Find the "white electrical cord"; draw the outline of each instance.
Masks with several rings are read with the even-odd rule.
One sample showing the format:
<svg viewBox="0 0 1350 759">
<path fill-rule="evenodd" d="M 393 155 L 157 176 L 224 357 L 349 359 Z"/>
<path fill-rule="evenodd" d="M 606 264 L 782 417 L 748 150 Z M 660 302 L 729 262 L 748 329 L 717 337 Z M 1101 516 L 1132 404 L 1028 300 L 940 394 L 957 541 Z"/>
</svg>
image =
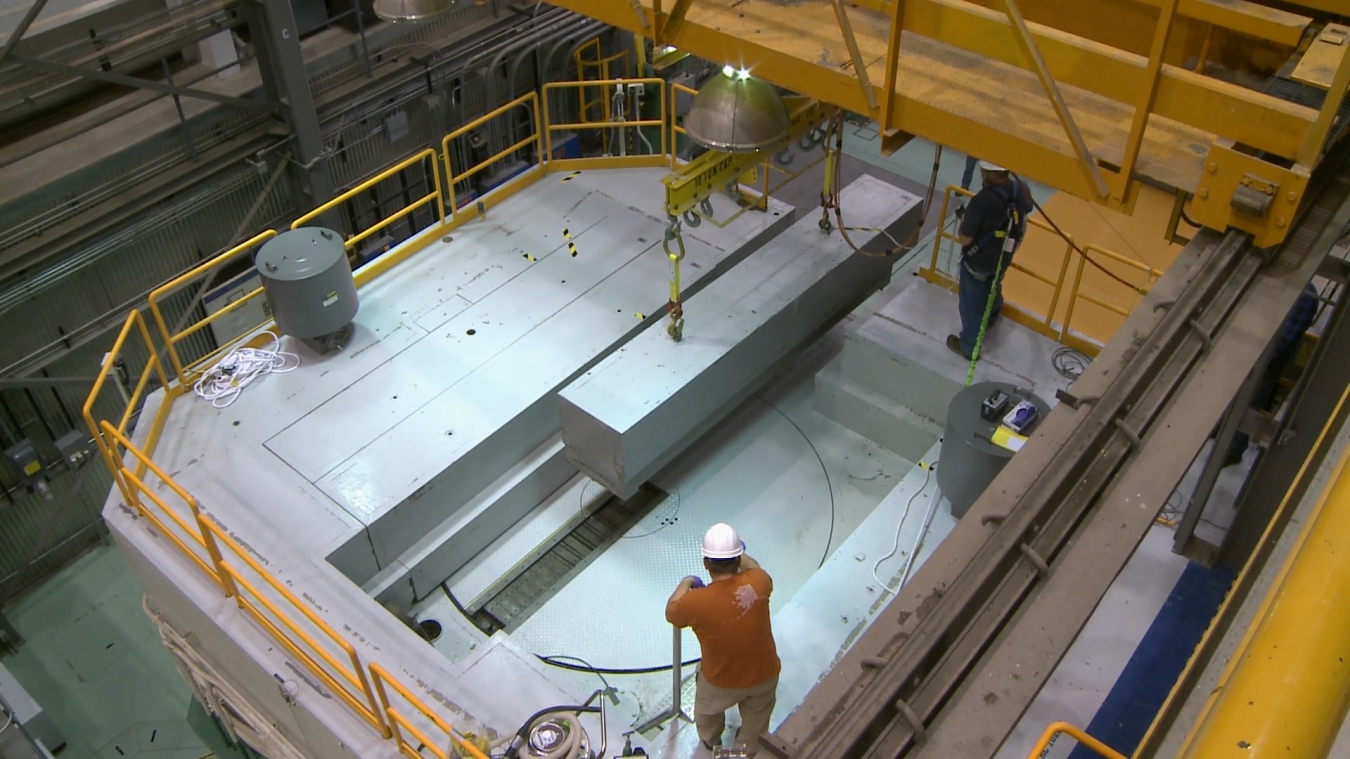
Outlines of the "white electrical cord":
<svg viewBox="0 0 1350 759">
<path fill-rule="evenodd" d="M 280 350 L 280 338 L 269 331 L 263 330 L 250 336 L 222 358 L 197 380 L 193 387 L 196 395 L 211 402 L 214 408 L 225 408 L 232 404 L 247 386 L 262 376 L 273 373 L 286 373 L 298 368 L 300 361 L 298 354 Z M 266 348 L 251 348 L 246 345 L 261 333 L 272 336 L 272 344 Z"/>
<path fill-rule="evenodd" d="M 927 488 L 933 470 L 937 464 L 936 460 L 925 467 L 921 461 L 920 466 L 925 468 L 925 477 L 922 485 L 912 493 L 906 503 L 904 511 L 897 524 L 893 545 L 890 551 L 875 563 L 872 572 L 874 578 L 883 590 L 893 595 L 898 593 L 899 587 L 893 589 L 886 584 L 876 573 L 883 562 L 895 555 L 898 551 L 900 536 L 903 525 L 907 518 L 916 497 Z"/>
<path fill-rule="evenodd" d="M 899 587 L 903 587 L 908 580 L 916 558 L 920 553 L 931 528 L 934 517 L 941 498 L 941 489 L 939 485 L 934 490 L 920 531 L 916 537 L 915 542 L 907 558 L 901 574 Z"/>
</svg>

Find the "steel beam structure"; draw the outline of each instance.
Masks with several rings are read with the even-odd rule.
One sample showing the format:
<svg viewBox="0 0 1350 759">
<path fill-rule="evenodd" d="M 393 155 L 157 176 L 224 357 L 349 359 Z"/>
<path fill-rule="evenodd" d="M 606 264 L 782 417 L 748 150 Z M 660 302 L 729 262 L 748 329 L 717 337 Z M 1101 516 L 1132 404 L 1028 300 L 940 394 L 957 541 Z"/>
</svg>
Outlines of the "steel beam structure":
<svg viewBox="0 0 1350 759">
<path fill-rule="evenodd" d="M 1194 207 L 1199 221 L 1219 230 L 1232 224 L 1229 200 L 1253 170 L 1282 201 L 1299 202 L 1307 166 L 1290 169 L 1257 157 L 1246 161 L 1222 150 L 1204 154 L 1204 148 L 1222 142 L 1285 158 L 1297 156 L 1327 114 L 1211 78 L 1141 55 L 1012 16 L 962 0 L 907 0 L 892 19 L 863 8 L 850 9 L 857 55 L 836 31 L 839 22 L 830 4 L 798 6 L 788 15 L 771 0 L 699 0 L 682 9 L 684 19 L 661 40 L 707 60 L 750 69 L 754 74 L 809 96 L 862 114 L 881 111 L 883 135 L 919 135 L 1005 165 L 1019 173 L 1094 202 L 1111 203 L 1103 187 L 1124 186 L 1117 168 L 1125 162 L 1128 142 L 1137 141 L 1131 174 L 1188 193 L 1202 193 L 1212 200 Z M 631 9 L 624 0 L 557 0 L 553 3 L 639 34 Z M 1287 233 L 1289 217 L 1282 207 L 1238 225 L 1255 234 L 1262 247 L 1280 242 Z M 876 96 L 867 86 L 895 81 L 893 91 Z M 1121 127 L 1137 114 L 1143 125 L 1134 135 Z M 850 65 L 855 58 L 863 61 L 866 81 Z M 657 26 L 662 15 L 651 0 Z M 1050 90 L 1050 100 L 1032 95 Z M 1072 137 L 1076 123 L 1082 139 Z"/>
<path fill-rule="evenodd" d="M 1179 16 L 1237 32 L 1260 39 L 1291 47 L 1297 46 L 1312 19 L 1306 16 L 1244 0 L 1179 0 L 1177 11 Z M 889 0 L 858 0 L 857 6 L 881 13 L 890 14 L 895 4 Z M 1075 8 L 1081 12 L 1090 14 L 1094 12 L 1093 3 L 1083 3 L 1067 8 L 1061 4 L 1053 6 L 1057 14 Z M 1161 8 L 1166 0 L 1135 0 L 1142 5 Z"/>
<path fill-rule="evenodd" d="M 1192 759 L 1233 754 L 1235 747 L 1248 756 L 1326 757 L 1334 745 L 1350 704 L 1350 666 L 1345 665 L 1346 637 L 1350 630 L 1350 488 L 1350 450 L 1346 450 L 1335 470 L 1335 479 L 1327 485 L 1238 648 L 1233 653 L 1224 672 L 1184 744 L 1180 756 Z"/>
<path fill-rule="evenodd" d="M 1099 199 L 1108 195 L 1108 188 L 1059 89 L 1039 49 L 1015 0 L 1004 0 L 1007 16 L 1012 25 L 1016 39 L 1023 53 L 1033 64 L 1033 69 L 1046 93 L 1078 159 L 1086 180 Z"/>
<path fill-rule="evenodd" d="M 1270 447 L 1260 453 L 1235 504 L 1237 515 L 1220 548 L 1216 563 L 1241 570 L 1229 594 L 1142 742 L 1135 756 L 1146 757 L 1157 756 L 1209 665 L 1233 625 L 1298 506 L 1304 500 L 1350 411 L 1350 305 L 1350 298 L 1338 301 L 1311 361 L 1287 402 L 1288 409 Z"/>
<path fill-rule="evenodd" d="M 243 0 L 240 4 L 254 39 L 260 72 L 268 99 L 279 99 L 285 106 L 286 121 L 292 137 L 296 183 L 301 191 L 294 196 L 307 198 L 306 207 L 298 210 L 304 212 L 331 200 L 335 193 L 314 100 L 309 84 L 305 63 L 292 7 L 288 0 Z M 336 226 L 336 220 L 324 219 L 327 226 Z"/>
<path fill-rule="evenodd" d="M 112 72 L 67 65 L 63 63 L 19 55 L 11 55 L 12 60 L 28 67 L 115 84 L 150 90 L 176 96 L 195 98 L 248 109 L 275 111 L 277 107 L 275 101 L 261 101 L 235 97 L 199 89 L 181 87 L 168 83 L 138 78 Z"/>
<path fill-rule="evenodd" d="M 47 0 L 35 0 L 17 26 L 10 34 L 4 46 L 0 51 L 0 65 L 4 62 L 12 53 L 37 17 L 46 5 Z"/>
</svg>

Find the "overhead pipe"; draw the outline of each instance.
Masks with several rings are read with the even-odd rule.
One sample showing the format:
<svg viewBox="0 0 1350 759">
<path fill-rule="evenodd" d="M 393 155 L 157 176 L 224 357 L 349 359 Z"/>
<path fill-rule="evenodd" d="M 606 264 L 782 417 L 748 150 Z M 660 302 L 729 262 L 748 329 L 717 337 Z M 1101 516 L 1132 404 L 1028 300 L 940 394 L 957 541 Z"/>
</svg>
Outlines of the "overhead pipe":
<svg viewBox="0 0 1350 759">
<path fill-rule="evenodd" d="M 536 82 L 542 85 L 545 79 L 545 71 L 541 70 L 538 64 L 537 50 L 545 44 L 558 42 L 557 38 L 590 21 L 583 17 L 577 17 L 571 20 L 574 23 L 566 24 L 545 39 L 540 39 L 536 45 L 532 45 L 518 53 L 513 60 L 507 76 L 507 96 L 504 100 L 514 93 L 514 87 L 520 66 L 526 57 L 536 56 Z M 500 103 L 493 103 L 494 107 Z"/>
<path fill-rule="evenodd" d="M 1350 448 L 1336 464 L 1333 481 L 1325 489 L 1215 689 L 1183 745 L 1181 756 L 1191 759 L 1223 756 L 1312 758 L 1327 756 L 1336 740 L 1350 705 Z"/>
<path fill-rule="evenodd" d="M 607 26 L 601 22 L 592 22 L 565 39 L 553 46 L 545 57 L 543 69 L 546 75 L 553 70 L 553 59 L 559 49 L 566 45 L 570 51 L 568 57 L 581 48 L 588 40 L 601 32 Z M 549 113 L 550 119 L 553 114 Z"/>
<path fill-rule="evenodd" d="M 515 68 L 512 69 L 506 98 L 501 96 L 498 90 L 496 72 L 500 69 L 507 54 L 518 51 L 537 49 L 541 45 L 558 37 L 589 21 L 586 17 L 580 16 L 563 11 L 567 16 L 551 23 L 542 33 L 536 31 L 498 50 L 485 71 L 487 110 L 491 111 L 510 99 L 510 95 L 514 90 L 514 82 Z M 505 148 L 505 139 L 499 126 L 494 123 L 489 125 L 489 139 L 490 153 L 494 154 Z"/>
</svg>

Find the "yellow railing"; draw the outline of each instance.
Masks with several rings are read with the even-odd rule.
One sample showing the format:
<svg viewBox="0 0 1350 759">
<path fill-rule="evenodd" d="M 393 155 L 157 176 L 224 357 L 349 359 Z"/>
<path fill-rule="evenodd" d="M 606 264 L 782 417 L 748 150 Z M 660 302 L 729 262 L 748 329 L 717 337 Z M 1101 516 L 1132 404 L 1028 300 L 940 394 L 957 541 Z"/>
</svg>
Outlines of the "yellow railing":
<svg viewBox="0 0 1350 759">
<path fill-rule="evenodd" d="M 125 498 L 130 502 L 132 495 L 128 485 L 118 474 L 122 466 L 121 456 L 114 443 L 103 431 L 102 425 L 93 418 L 93 408 L 99 399 L 110 372 L 114 370 L 129 337 L 134 333 L 141 337 L 147 356 L 146 364 L 133 390 L 129 392 L 125 409 L 116 426 L 106 425 L 120 434 L 126 434 L 133 416 L 141 404 L 151 379 L 157 376 L 162 387 L 167 390 L 170 384 L 158 357 L 149 331 L 139 310 L 133 310 L 128 316 L 112 347 L 106 357 L 82 409 L 82 415 L 92 434 L 94 441 Z M 152 447 L 157 442 L 169 410 L 169 402 L 167 396 L 157 412 L 147 438 L 147 444 Z M 144 473 L 144 464 L 138 464 L 136 474 Z"/>
<path fill-rule="evenodd" d="M 185 362 L 178 349 L 182 342 L 259 297 L 263 291 L 257 287 L 240 300 L 181 329 L 171 330 L 162 309 L 165 300 L 192 284 L 201 282 L 277 235 L 269 230 L 199 265 L 153 290 L 147 301 L 172 372 L 166 372 L 142 312 L 133 309 L 123 325 L 83 407 L 83 415 L 127 505 L 234 601 L 264 632 L 309 669 L 321 683 L 383 736 L 395 740 L 405 757 L 423 757 L 404 733 L 422 744 L 440 759 L 453 756 L 433 742 L 417 724 L 430 724 L 448 736 L 439 746 L 455 746 L 476 759 L 487 759 L 483 752 L 462 740 L 449 723 L 376 662 L 363 663 L 355 649 L 286 584 L 281 582 L 198 503 L 197 499 L 152 461 L 172 404 L 220 354 L 238 344 L 239 337 L 261 334 L 267 323 L 228 339 L 217 338 L 222 347 L 192 362 Z M 542 102 L 534 93 L 518 98 L 444 136 L 439 154 L 433 149 L 424 150 L 352 188 L 294 221 L 292 230 L 309 223 L 412 166 L 425 162 L 434 176 L 433 190 L 400 210 L 355 233 L 344 242 L 348 250 L 418 209 L 434 203 L 438 221 L 353 274 L 359 288 L 457 227 L 472 220 L 550 171 L 642 165 L 665 166 L 675 134 L 662 79 L 589 81 L 546 86 Z M 608 124 L 549 124 L 547 118 L 548 95 L 568 86 L 611 86 L 630 83 L 657 84 L 662 109 L 661 118 Z M 552 133 L 571 128 L 637 128 L 660 125 L 661 147 L 657 155 L 575 161 L 551 159 Z M 450 143 L 483 124 L 520 108 L 531 111 L 534 133 L 461 173 L 454 172 Z M 133 335 L 143 342 L 148 360 L 129 393 L 127 408 L 116 420 L 94 418 L 94 408 L 110 375 Z M 455 201 L 454 186 L 517 151 L 533 147 L 537 163 L 461 212 Z M 140 446 L 132 442 L 135 414 L 156 379 L 165 395 Z M 391 694 L 403 699 L 401 707 L 391 702 Z"/>
<path fill-rule="evenodd" d="M 268 230 L 247 241 L 209 260 L 154 289 L 148 297 L 149 306 L 169 356 L 180 386 L 188 386 L 197 378 L 198 368 L 204 366 L 230 346 L 223 345 L 186 368 L 183 364 L 176 348 L 181 341 L 195 334 L 225 316 L 241 308 L 263 294 L 263 287 L 256 288 L 238 300 L 171 335 L 160 306 L 160 302 L 193 282 L 211 277 L 226 264 L 250 252 L 256 247 L 275 237 L 277 233 L 273 230 Z M 256 326 L 261 328 L 265 322 Z"/>
<path fill-rule="evenodd" d="M 669 87 L 670 95 L 666 110 L 669 115 L 670 145 L 670 168 L 675 171 L 680 162 L 678 155 L 678 135 L 687 135 L 687 131 L 678 124 L 678 118 L 674 115 L 678 113 L 678 98 L 681 93 L 685 94 L 692 98 L 698 91 L 693 88 L 677 83 L 671 83 Z"/>
<path fill-rule="evenodd" d="M 548 168 L 542 158 L 547 153 L 541 150 L 542 118 L 536 93 L 530 92 L 460 127 L 446 135 L 442 141 L 442 157 L 447 180 L 450 207 L 454 224 L 458 225 L 484 214 L 488 208 L 505 200 L 523 185 L 536 179 Z M 451 145 L 453 141 L 466 135 L 484 124 L 502 116 L 510 114 L 518 108 L 525 108 L 530 111 L 535 132 L 462 172 L 456 173 L 453 166 Z M 536 155 L 542 157 L 540 162 L 503 185 L 478 198 L 475 203 L 464 211 L 459 210 L 455 189 L 456 184 L 485 170 L 501 159 L 529 146 L 534 146 Z"/>
<path fill-rule="evenodd" d="M 1073 738 L 1081 744 L 1086 746 L 1107 759 L 1128 759 L 1126 757 L 1073 725 L 1063 722 L 1056 722 L 1049 725 L 1035 746 L 1028 754 L 1028 759 L 1041 759 L 1059 734 L 1066 734 Z"/>
<path fill-rule="evenodd" d="M 139 472 L 132 472 L 123 465 L 119 467 L 118 477 L 128 485 L 128 504 L 157 528 L 158 532 L 176 546 L 210 577 L 224 588 L 218 568 L 220 556 L 218 548 L 211 537 L 195 526 L 200 513 L 198 501 L 158 467 L 154 462 L 108 422 L 104 421 L 100 426 L 103 433 L 112 444 L 114 451 L 123 451 L 116 456 L 120 462 L 126 453 L 137 459 Z M 186 517 L 171 507 L 152 489 L 148 487 L 142 478 L 147 470 L 187 506 L 191 517 Z M 158 508 L 158 513 L 147 507 L 142 496 Z M 177 530 L 171 529 L 161 516 L 167 517 Z"/>
<path fill-rule="evenodd" d="M 1128 316 L 1130 310 L 1085 291 L 1082 285 L 1084 269 L 1087 264 L 1075 248 L 1097 259 L 1104 259 L 1138 271 L 1141 284 L 1128 288 L 1133 297 L 1142 298 L 1151 283 L 1157 280 L 1163 272 L 1136 260 L 1127 258 L 1093 244 L 1077 245 L 1071 235 L 1066 235 L 1065 250 L 1057 271 L 1052 273 L 1034 270 L 1015 259 L 1008 264 L 1009 268 L 1051 288 L 1051 298 L 1044 315 L 1005 302 L 1005 316 L 1060 343 L 1093 356 L 1101 349 L 1098 344 L 1073 331 L 1073 318 L 1079 301 L 1085 301 L 1124 317 Z M 958 276 L 942 268 L 940 262 L 943 244 L 947 243 L 953 250 L 960 245 L 957 232 L 947 221 L 953 195 L 971 197 L 974 193 L 956 186 L 947 186 L 940 215 L 941 222 L 928 266 L 920 268 L 919 273 L 925 280 L 956 291 Z M 1062 239 L 1056 231 L 1038 215 L 1028 217 L 1029 224 Z M 1063 322 L 1057 322 L 1057 311 L 1062 300 L 1068 298 Z M 1070 264 L 1077 261 L 1071 285 L 1068 277 Z M 1121 292 L 1127 289 L 1124 284 L 1117 284 Z"/>
<path fill-rule="evenodd" d="M 474 759 L 489 759 L 481 750 L 461 738 L 450 725 L 394 678 L 380 665 L 371 663 L 370 671 L 384 714 L 388 721 L 401 752 L 410 759 L 424 759 L 424 755 L 403 736 L 402 731 L 406 731 L 438 759 L 455 759 L 439 746 L 452 744 Z M 435 742 L 410 719 L 392 705 L 387 691 L 391 689 L 412 706 L 421 717 L 435 725 L 447 737 L 447 741 Z"/>
<path fill-rule="evenodd" d="M 216 571 L 227 597 L 235 598 L 239 607 L 247 612 L 325 685 L 385 737 L 392 736 L 384 717 L 384 711 L 378 707 L 372 686 L 355 648 L 252 557 L 209 515 L 198 513 L 197 519 L 203 534 L 224 545 L 267 586 L 284 600 L 345 655 L 351 667 L 339 661 L 333 653 L 290 615 L 269 599 L 249 577 L 231 562 L 222 558 L 216 559 Z"/>
<path fill-rule="evenodd" d="M 600 87 L 603 93 L 609 87 L 637 84 L 657 87 L 661 113 L 657 119 L 642 119 L 634 109 L 634 119 L 622 121 L 586 121 L 556 124 L 548 123 L 544 126 L 545 155 L 549 156 L 550 170 L 580 170 L 594 168 L 660 167 L 666 164 L 667 143 L 666 128 L 669 120 L 666 105 L 666 81 L 659 78 L 608 79 L 572 82 L 556 82 L 545 84 L 542 89 L 544 110 L 548 114 L 551 94 L 561 91 L 578 90 L 578 100 L 582 98 L 586 87 Z M 599 129 L 608 133 L 613 130 L 641 129 L 645 127 L 657 127 L 661 136 L 659 149 L 657 153 L 622 156 L 609 156 L 589 158 L 552 159 L 552 137 L 555 132 Z M 620 140 L 626 133 L 619 132 Z"/>
<path fill-rule="evenodd" d="M 400 210 L 362 230 L 356 232 L 343 243 L 348 251 L 377 232 L 411 214 L 423 206 L 435 203 L 439 224 L 416 234 L 400 248 L 399 253 L 386 255 L 357 271 L 354 278 L 357 286 L 363 285 L 433 241 L 440 229 L 446 227 L 444 196 L 440 173 L 437 167 L 438 156 L 435 150 L 427 148 L 348 190 L 297 219 L 291 225 L 292 230 L 297 229 L 344 204 L 355 196 L 376 186 L 381 182 L 417 164 L 426 162 L 426 169 L 433 177 L 433 190 L 412 202 Z"/>
</svg>

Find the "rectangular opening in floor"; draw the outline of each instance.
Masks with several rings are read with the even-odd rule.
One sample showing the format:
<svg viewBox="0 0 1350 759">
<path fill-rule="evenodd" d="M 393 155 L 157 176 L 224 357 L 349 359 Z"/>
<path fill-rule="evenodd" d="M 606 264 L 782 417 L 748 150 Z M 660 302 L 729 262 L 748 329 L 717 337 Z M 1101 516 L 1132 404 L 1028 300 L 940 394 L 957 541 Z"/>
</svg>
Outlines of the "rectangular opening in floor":
<svg viewBox="0 0 1350 759">
<path fill-rule="evenodd" d="M 579 511 L 475 598 L 465 604 L 464 611 L 478 628 L 490 635 L 500 630 L 512 632 L 547 602 L 562 588 L 588 566 L 594 558 L 615 542 L 668 495 L 652 485 L 644 485 L 631 499 L 624 501 L 608 493 L 593 509 Z"/>
</svg>

